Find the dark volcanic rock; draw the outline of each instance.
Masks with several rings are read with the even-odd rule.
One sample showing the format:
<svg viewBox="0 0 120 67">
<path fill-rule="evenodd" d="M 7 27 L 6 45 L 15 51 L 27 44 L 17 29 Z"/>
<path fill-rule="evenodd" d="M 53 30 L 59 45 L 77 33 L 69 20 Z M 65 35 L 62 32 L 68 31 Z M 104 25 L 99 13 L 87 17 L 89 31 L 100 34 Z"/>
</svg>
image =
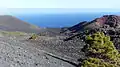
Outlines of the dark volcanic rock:
<svg viewBox="0 0 120 67">
<path fill-rule="evenodd" d="M 82 22 L 78 24 L 71 27 L 65 29 L 63 33 L 64 34 L 70 34 L 65 40 L 65 41 L 69 40 L 73 39 L 72 40 L 76 37 L 81 37 L 81 34 L 83 39 L 84 37 L 83 36 L 90 34 L 92 34 L 99 31 L 99 32 L 103 32 L 107 35 L 111 36 L 111 39 L 115 45 L 118 50 L 120 50 L 120 41 L 119 43 L 120 39 L 120 16 L 112 15 L 104 15 L 103 17 L 97 18 L 94 20 L 90 22 Z"/>
<path fill-rule="evenodd" d="M 73 33 L 79 31 L 81 28 L 82 30 L 82 27 L 86 24 L 88 23 L 85 21 L 83 22 L 82 22 L 73 26 L 68 28 L 68 29 L 62 31 L 62 32 L 66 32 L 68 30 L 72 32 L 70 33 Z"/>
<path fill-rule="evenodd" d="M 85 30 L 86 29 L 90 29 L 103 28 L 120 28 L 120 16 L 112 15 L 104 15 L 103 17 L 97 18 L 94 20 L 90 22 L 84 21 L 85 22 L 80 22 L 80 23 L 68 28 L 64 30 L 62 30 L 63 33 L 69 31 L 71 31 L 67 33 L 73 33 Z"/>
<path fill-rule="evenodd" d="M 30 42 L 35 44 L 33 45 L 37 47 L 35 48 L 41 49 L 46 51 L 54 56 L 64 60 L 66 60 L 73 63 L 78 64 L 79 64 L 79 63 L 78 59 L 83 58 L 85 58 L 84 52 L 81 51 L 81 49 L 82 49 L 85 44 L 86 46 L 85 42 L 84 42 L 81 40 L 76 38 L 75 40 L 63 41 L 63 40 L 65 36 L 55 36 L 51 37 L 47 36 L 41 36 L 37 38 L 36 41 L 32 40 L 30 40 Z"/>
</svg>

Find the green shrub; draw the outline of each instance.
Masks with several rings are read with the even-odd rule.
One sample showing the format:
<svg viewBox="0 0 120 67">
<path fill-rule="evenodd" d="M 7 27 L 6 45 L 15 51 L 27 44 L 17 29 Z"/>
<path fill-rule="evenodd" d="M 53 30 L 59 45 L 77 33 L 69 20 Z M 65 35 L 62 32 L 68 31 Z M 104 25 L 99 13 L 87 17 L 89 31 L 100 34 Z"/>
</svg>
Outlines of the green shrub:
<svg viewBox="0 0 120 67">
<path fill-rule="evenodd" d="M 88 45 L 90 46 L 85 49 L 88 51 L 88 55 L 86 56 L 91 57 L 89 58 L 83 62 L 83 63 L 82 67 L 120 67 L 120 54 L 119 53 L 112 42 L 111 40 L 110 42 L 110 37 L 105 35 L 103 34 L 105 33 L 99 32 L 95 33 L 96 34 L 86 36 L 86 43 L 90 44 Z"/>
<path fill-rule="evenodd" d="M 38 36 L 37 34 L 33 34 L 29 39 L 35 40 Z"/>
<path fill-rule="evenodd" d="M 84 61 L 82 67 L 118 67 L 116 65 L 106 62 L 104 62 L 104 60 L 96 58 L 88 58 L 88 59 Z"/>
</svg>

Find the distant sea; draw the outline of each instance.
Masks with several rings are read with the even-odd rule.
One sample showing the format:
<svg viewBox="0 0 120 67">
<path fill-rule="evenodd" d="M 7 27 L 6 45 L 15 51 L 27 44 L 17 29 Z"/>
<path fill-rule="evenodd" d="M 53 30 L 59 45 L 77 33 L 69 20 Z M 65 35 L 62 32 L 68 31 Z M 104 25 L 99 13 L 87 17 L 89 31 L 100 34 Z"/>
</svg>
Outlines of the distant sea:
<svg viewBox="0 0 120 67">
<path fill-rule="evenodd" d="M 68 13 L 58 14 L 60 13 L 56 14 L 58 13 L 54 14 L 39 14 L 41 13 L 35 14 L 21 14 L 17 15 L 17 13 L 15 16 L 20 19 L 31 24 L 38 25 L 36 26 L 43 27 L 50 27 L 54 28 L 63 27 L 67 27 L 72 26 L 83 21 L 91 21 L 95 19 L 96 18 L 100 17 L 104 15 L 112 15 L 110 14 L 115 15 L 120 15 L 120 13 L 116 12 L 118 13 L 112 12 L 102 12 L 98 13 L 70 13 L 66 14 Z"/>
</svg>

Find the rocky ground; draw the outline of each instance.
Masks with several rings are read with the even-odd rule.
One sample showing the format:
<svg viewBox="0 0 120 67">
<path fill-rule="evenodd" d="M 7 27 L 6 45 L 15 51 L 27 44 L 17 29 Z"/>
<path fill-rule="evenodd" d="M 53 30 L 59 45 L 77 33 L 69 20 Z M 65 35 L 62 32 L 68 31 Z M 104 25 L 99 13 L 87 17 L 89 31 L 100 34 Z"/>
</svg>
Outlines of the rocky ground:
<svg viewBox="0 0 120 67">
<path fill-rule="evenodd" d="M 48 56 L 49 52 L 36 48 L 37 46 L 34 47 L 34 44 L 27 41 L 25 40 L 29 37 L 28 35 L 13 37 L 15 36 L 5 36 L 1 35 L 0 40 L 0 67 L 73 67 L 75 66 L 69 63 L 59 59 L 49 55 Z"/>
<path fill-rule="evenodd" d="M 79 40 L 74 40 L 64 41 L 62 40 L 66 37 L 62 36 L 57 36 L 53 37 L 45 36 L 40 36 L 35 40 L 30 40 L 29 42 L 33 43 L 35 45 L 33 46 L 39 49 L 43 50 L 55 56 L 56 57 L 63 59 L 63 60 L 77 64 L 79 64 L 78 59 L 85 57 L 84 56 L 84 54 L 81 50 L 85 44 L 83 41 L 78 39 Z"/>
</svg>

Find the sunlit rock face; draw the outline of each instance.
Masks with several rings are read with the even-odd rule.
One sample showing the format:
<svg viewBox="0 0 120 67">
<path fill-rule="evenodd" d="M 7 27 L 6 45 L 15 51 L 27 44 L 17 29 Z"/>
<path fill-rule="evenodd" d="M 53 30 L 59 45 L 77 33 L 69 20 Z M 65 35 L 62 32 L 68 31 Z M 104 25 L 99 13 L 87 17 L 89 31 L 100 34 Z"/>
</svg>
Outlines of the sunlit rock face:
<svg viewBox="0 0 120 67">
<path fill-rule="evenodd" d="M 112 15 L 104 15 L 104 16 L 97 19 L 96 20 L 96 21 L 98 24 L 103 26 L 104 25 L 109 25 L 110 27 L 119 28 L 120 28 L 120 16 Z"/>
</svg>

